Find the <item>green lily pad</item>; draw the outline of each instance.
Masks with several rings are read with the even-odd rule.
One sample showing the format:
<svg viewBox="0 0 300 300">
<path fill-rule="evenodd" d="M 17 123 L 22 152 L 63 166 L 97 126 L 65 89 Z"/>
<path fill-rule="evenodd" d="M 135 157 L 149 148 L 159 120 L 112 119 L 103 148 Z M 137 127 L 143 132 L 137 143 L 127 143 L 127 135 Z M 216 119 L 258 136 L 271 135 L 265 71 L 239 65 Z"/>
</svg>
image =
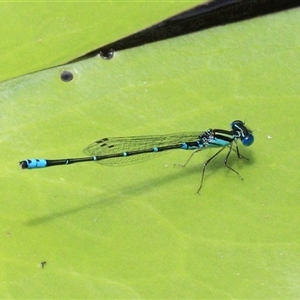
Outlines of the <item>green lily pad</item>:
<svg viewBox="0 0 300 300">
<path fill-rule="evenodd" d="M 144 299 L 173 298 L 294 298 L 298 297 L 299 225 L 298 209 L 299 163 L 297 150 L 299 99 L 299 10 L 285 12 L 213 29 L 116 53 L 111 61 L 97 57 L 84 61 L 43 71 L 4 82 L 0 86 L 1 157 L 2 227 L 1 298 L 69 298 L 139 298 Z M 52 159 L 82 156 L 81 150 L 94 141 L 103 137 L 157 134 L 218 128 L 228 129 L 234 119 L 242 119 L 254 131 L 255 141 L 251 147 L 240 146 L 240 152 L 250 160 L 238 160 L 233 154 L 228 163 L 244 177 L 243 181 L 231 171 L 223 167 L 224 153 L 219 156 L 208 166 L 203 189 L 200 195 L 195 194 L 200 182 L 202 165 L 215 151 L 209 150 L 198 153 L 186 168 L 174 167 L 174 163 L 184 163 L 191 153 L 177 150 L 141 164 L 111 168 L 94 163 L 88 163 L 35 170 L 19 170 L 18 161 L 31 157 Z M 60 73 L 66 69 L 74 73 L 74 79 L 67 83 L 60 80 Z"/>
</svg>

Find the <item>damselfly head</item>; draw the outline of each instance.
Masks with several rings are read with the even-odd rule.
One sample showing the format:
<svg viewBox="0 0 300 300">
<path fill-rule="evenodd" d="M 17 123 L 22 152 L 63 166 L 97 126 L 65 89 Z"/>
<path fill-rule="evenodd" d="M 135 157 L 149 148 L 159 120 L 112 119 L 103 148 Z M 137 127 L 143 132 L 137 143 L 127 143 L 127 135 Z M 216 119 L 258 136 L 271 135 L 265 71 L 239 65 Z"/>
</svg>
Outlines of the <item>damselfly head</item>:
<svg viewBox="0 0 300 300">
<path fill-rule="evenodd" d="M 246 127 L 244 122 L 240 120 L 236 120 L 231 123 L 231 127 L 234 132 L 238 135 L 241 140 L 241 141 L 244 146 L 248 146 L 252 145 L 254 141 L 254 137 L 251 130 Z"/>
</svg>

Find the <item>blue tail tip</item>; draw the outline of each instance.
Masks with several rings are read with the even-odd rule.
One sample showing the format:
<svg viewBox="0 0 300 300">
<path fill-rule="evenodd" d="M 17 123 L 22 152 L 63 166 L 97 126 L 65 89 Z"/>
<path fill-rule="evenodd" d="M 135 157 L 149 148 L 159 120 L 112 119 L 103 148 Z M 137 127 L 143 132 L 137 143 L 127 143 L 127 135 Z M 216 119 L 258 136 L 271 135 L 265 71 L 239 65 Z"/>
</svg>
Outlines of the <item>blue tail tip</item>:
<svg viewBox="0 0 300 300">
<path fill-rule="evenodd" d="M 27 169 L 42 168 L 47 166 L 47 160 L 43 159 L 36 159 L 32 158 L 34 159 L 29 159 L 19 162 L 20 167 L 23 169 Z"/>
</svg>

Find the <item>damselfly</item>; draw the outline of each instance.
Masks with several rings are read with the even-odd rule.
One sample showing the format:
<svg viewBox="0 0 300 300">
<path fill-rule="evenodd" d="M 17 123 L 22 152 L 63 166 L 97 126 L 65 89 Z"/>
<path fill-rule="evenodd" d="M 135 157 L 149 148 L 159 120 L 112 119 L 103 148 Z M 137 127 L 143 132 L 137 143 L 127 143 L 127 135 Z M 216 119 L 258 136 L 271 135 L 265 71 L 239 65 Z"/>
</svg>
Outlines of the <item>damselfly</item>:
<svg viewBox="0 0 300 300">
<path fill-rule="evenodd" d="M 203 164 L 201 181 L 197 193 L 201 190 L 203 183 L 206 166 L 222 151 L 226 148 L 229 149 L 224 160 L 224 165 L 241 177 L 239 173 L 227 164 L 230 154 L 232 150 L 236 152 L 239 159 L 243 158 L 247 159 L 240 154 L 237 142 L 239 139 L 244 146 L 250 146 L 254 141 L 254 137 L 251 130 L 246 127 L 243 121 L 236 120 L 231 123 L 231 130 L 215 129 L 209 129 L 203 132 L 195 132 L 179 133 L 163 135 L 123 137 L 103 138 L 93 143 L 82 151 L 89 157 L 61 159 L 50 160 L 46 159 L 29 159 L 21 161 L 20 165 L 22 169 L 29 169 L 40 168 L 59 165 L 67 165 L 80 162 L 95 161 L 101 164 L 111 166 L 121 166 L 141 162 L 156 157 L 164 152 L 176 149 L 187 150 L 195 150 L 184 165 L 185 167 L 195 153 L 208 148 L 222 148 L 217 152 Z M 233 144 L 235 144 L 235 148 L 233 150 Z"/>
</svg>

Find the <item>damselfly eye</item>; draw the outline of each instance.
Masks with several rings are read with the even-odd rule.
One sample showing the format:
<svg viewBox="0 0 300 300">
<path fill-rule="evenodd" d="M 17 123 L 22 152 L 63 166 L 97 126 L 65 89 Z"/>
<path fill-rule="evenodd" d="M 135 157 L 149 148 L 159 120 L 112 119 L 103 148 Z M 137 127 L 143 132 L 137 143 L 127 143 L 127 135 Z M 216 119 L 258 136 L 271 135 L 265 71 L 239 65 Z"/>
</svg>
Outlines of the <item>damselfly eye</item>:
<svg viewBox="0 0 300 300">
<path fill-rule="evenodd" d="M 254 140 L 254 136 L 250 133 L 249 134 L 241 139 L 243 145 L 245 146 L 249 146 L 253 144 Z"/>
<path fill-rule="evenodd" d="M 240 120 L 236 120 L 231 123 L 231 128 L 234 130 L 241 130 L 244 126 L 244 122 Z"/>
</svg>

